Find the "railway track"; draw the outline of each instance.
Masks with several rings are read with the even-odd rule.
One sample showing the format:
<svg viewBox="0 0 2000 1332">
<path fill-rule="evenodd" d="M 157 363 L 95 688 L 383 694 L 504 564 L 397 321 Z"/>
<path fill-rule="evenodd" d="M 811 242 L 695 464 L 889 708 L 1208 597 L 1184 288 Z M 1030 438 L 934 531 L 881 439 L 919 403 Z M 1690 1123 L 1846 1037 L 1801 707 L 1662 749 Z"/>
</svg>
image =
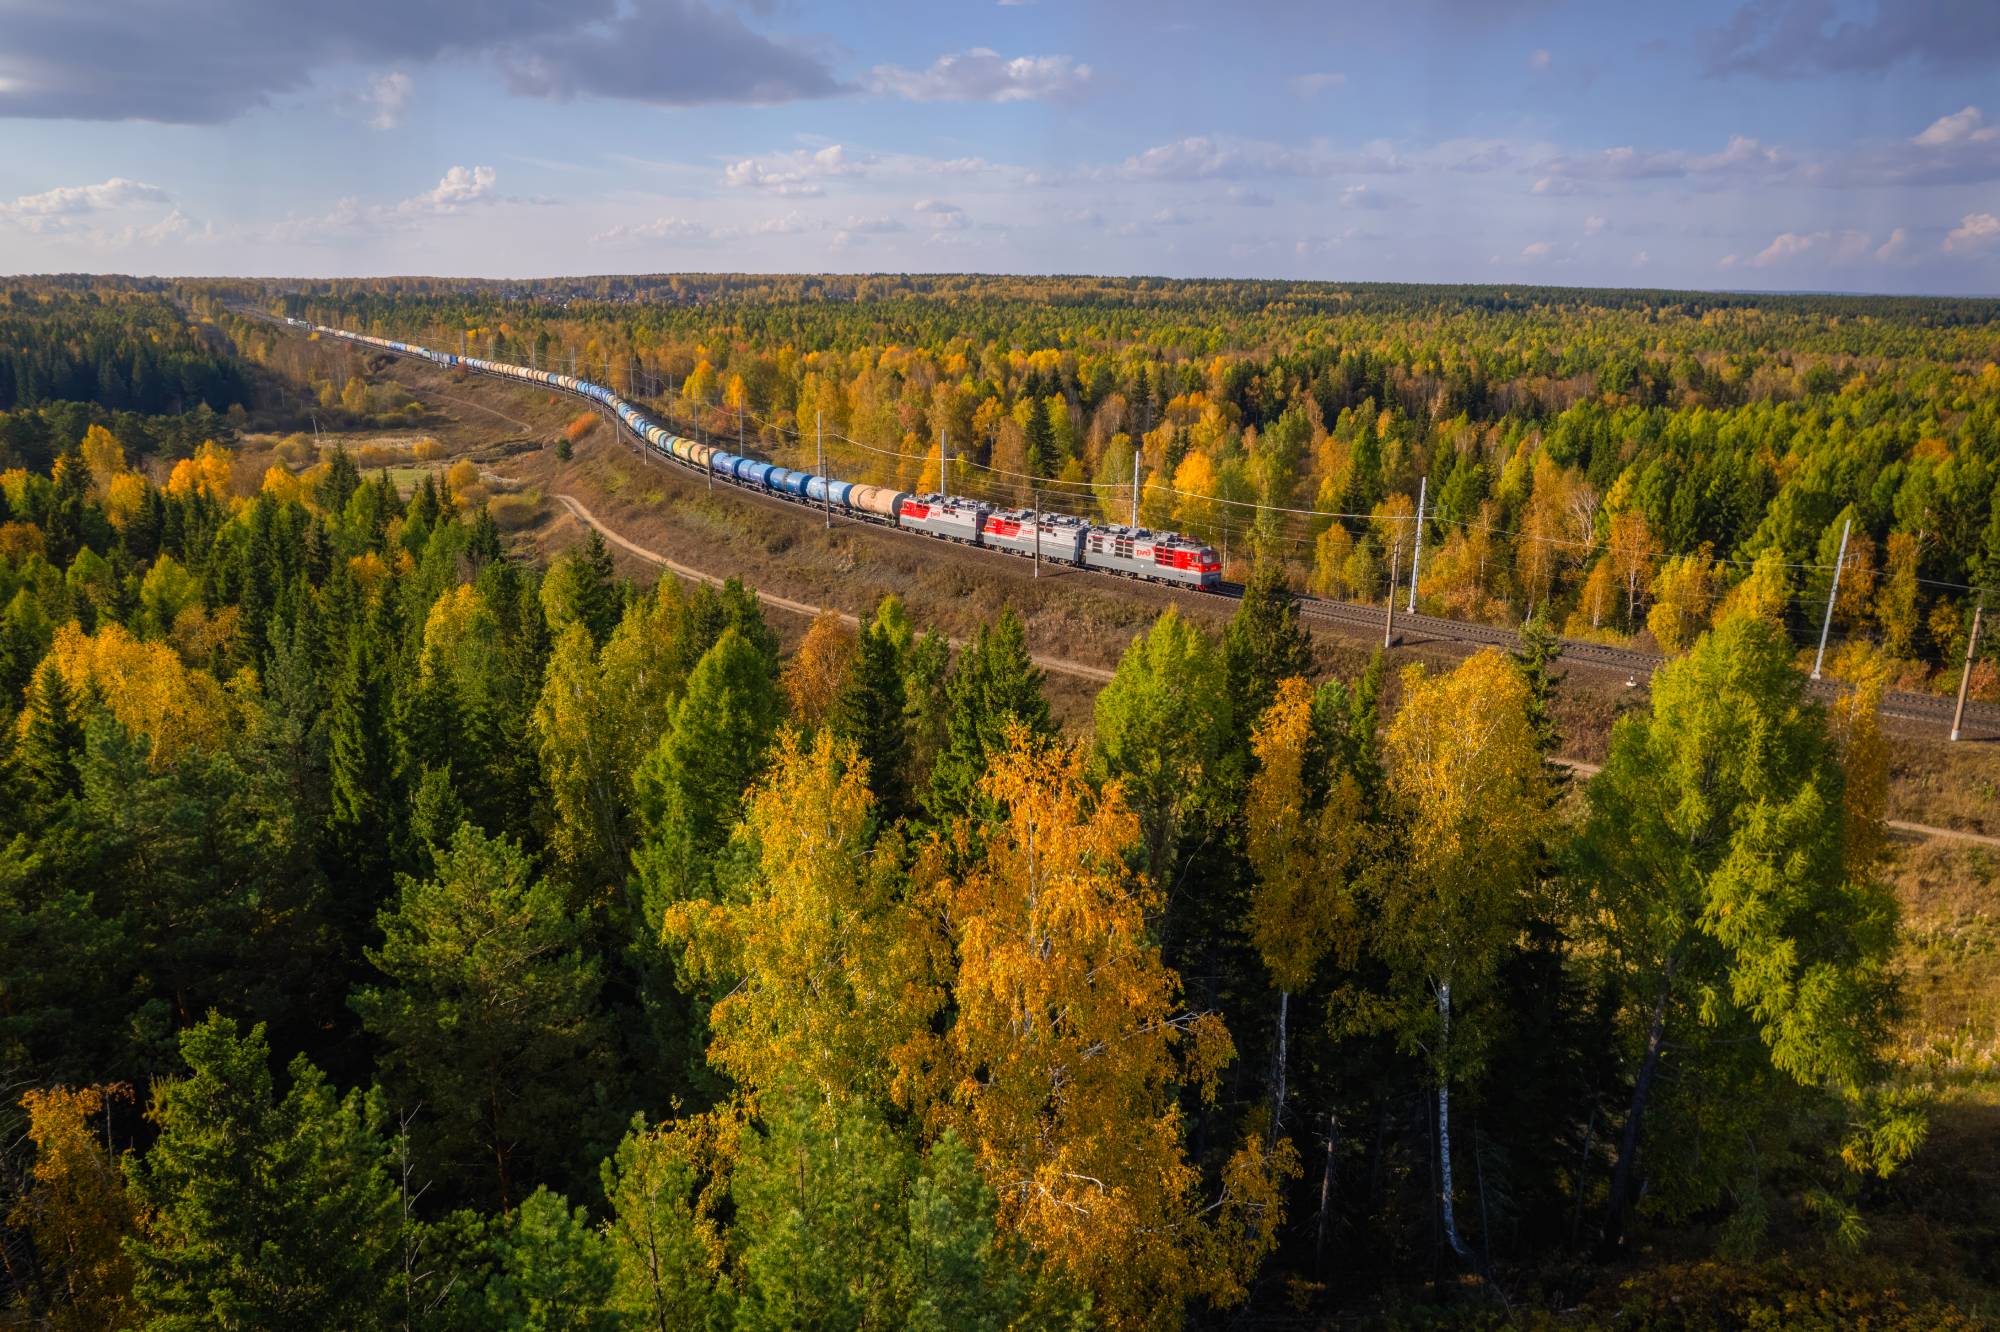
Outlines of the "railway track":
<svg viewBox="0 0 2000 1332">
<path fill-rule="evenodd" d="M 1501 627 L 1397 610 L 1393 618 L 1395 640 L 1400 643 L 1434 642 L 1508 648 L 1519 642 L 1516 632 Z M 1642 685 L 1671 658 L 1639 650 L 1565 638 L 1560 640 L 1562 660 L 1589 668 L 1624 673 L 1634 686 Z M 1385 624 L 1384 607 L 1300 595 L 1298 603 L 1302 619 L 1365 630 Z M 1880 708 L 1882 716 L 1949 727 L 1955 699 L 1943 696 L 1889 690 Z M 2000 738 L 2000 705 L 1967 701 L 1962 733 L 1967 738 Z M 613 411 L 586 395 L 558 388 L 605 415 L 617 440 L 633 445 L 644 458 L 660 456 Z M 1150 584 L 1164 591 L 1202 598 L 1241 599 L 1241 584 L 1223 583 L 1210 590 Z M 774 501 L 819 511 L 821 505 L 746 487 L 729 477 L 723 482 Z M 1848 687 L 1834 680 L 1809 681 L 1809 691 L 1821 698 L 1836 698 Z M 701 425 L 683 422 L 676 426 L 711 444 L 717 443 Z M 369 344 L 372 350 L 391 357 L 424 360 L 421 356 Z M 288 328 L 280 318 L 244 308 L 241 312 Z M 458 368 L 509 383 L 516 382 L 466 364 Z M 914 538 L 925 536 L 888 524 L 875 524 Z M 674 421 L 670 412 L 655 407 L 664 423 Z M 1112 576 L 1095 570 L 1069 570 L 1101 577 Z M 993 551 L 996 555 L 1025 558 L 1006 551 Z M 661 460 L 685 468 L 678 459 Z"/>
</svg>

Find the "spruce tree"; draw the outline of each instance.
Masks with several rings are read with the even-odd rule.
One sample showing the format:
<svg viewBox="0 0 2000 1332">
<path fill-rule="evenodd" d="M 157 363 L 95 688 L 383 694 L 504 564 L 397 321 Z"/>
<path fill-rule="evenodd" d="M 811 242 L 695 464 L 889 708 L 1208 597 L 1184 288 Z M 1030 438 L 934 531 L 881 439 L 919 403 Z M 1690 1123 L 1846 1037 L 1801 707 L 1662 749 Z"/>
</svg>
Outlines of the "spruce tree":
<svg viewBox="0 0 2000 1332">
<path fill-rule="evenodd" d="M 242 1035 L 232 1020 L 213 1015 L 179 1038 L 187 1076 L 156 1084 L 149 1116 L 160 1130 L 153 1147 L 129 1166 L 130 1188 L 147 1218 L 144 1236 L 131 1242 L 137 1300 L 155 1327 L 364 1327 L 376 1323 L 396 1234 L 396 1209 L 380 1096 L 353 1091 L 338 1097 L 319 1070 L 301 1056 L 290 1065 L 288 1091 L 275 1094 L 263 1026 Z"/>
<path fill-rule="evenodd" d="M 490 1199 L 505 1211 L 520 1199 L 528 1181 L 569 1160 L 588 1135 L 578 1109 L 598 1101 L 606 1075 L 605 1040 L 596 1005 L 601 979 L 598 964 L 584 952 L 585 919 L 568 911 L 561 894 L 544 880 L 534 879 L 520 846 L 464 824 L 437 857 L 435 878 L 402 877 L 398 900 L 376 917 L 384 942 L 365 954 L 382 979 L 358 988 L 350 1001 L 363 1023 L 387 1048 L 381 1063 L 385 1077 L 407 1105 L 428 1111 L 420 1136 L 456 1174 L 491 1171 Z"/>
<path fill-rule="evenodd" d="M 1047 737 L 1055 734 L 1047 702 L 1041 690 L 1042 672 L 1033 664 L 1026 647 L 1024 625 L 1009 607 L 994 624 L 982 627 L 973 644 L 963 651 L 946 689 L 945 742 L 932 767 L 926 809 L 932 819 L 941 824 L 971 808 L 975 790 L 993 755 L 1004 749 L 1009 726 L 1022 725 L 1033 736 Z"/>
<path fill-rule="evenodd" d="M 1295 676 L 1310 677 L 1313 664 L 1311 640 L 1300 624 L 1297 601 L 1286 583 L 1283 568 L 1276 561 L 1258 561 L 1243 589 L 1239 606 L 1224 634 L 1224 655 L 1234 716 L 1245 745 L 1250 729 L 1274 700 L 1278 681 Z"/>
<path fill-rule="evenodd" d="M 832 707 L 830 722 L 833 733 L 854 743 L 868 766 L 868 780 L 883 822 L 891 822 L 907 813 L 909 788 L 905 764 L 906 732 L 903 660 L 895 645 L 893 628 L 879 620 L 865 632 Z"/>
<path fill-rule="evenodd" d="M 698 892 L 706 881 L 712 859 L 728 839 L 748 785 L 760 769 L 781 717 L 780 697 L 763 652 L 732 625 L 698 662 L 674 711 L 673 725 L 642 761 L 632 781 L 644 841 L 635 856 L 648 928 L 657 932 L 662 907 Z"/>
<path fill-rule="evenodd" d="M 31 824 L 43 823 L 59 805 L 81 793 L 79 766 L 84 747 L 85 734 L 76 696 L 53 661 L 45 661 L 36 673 L 27 704 L 27 719 L 13 756 L 13 764 L 24 807 L 36 812 Z"/>
</svg>

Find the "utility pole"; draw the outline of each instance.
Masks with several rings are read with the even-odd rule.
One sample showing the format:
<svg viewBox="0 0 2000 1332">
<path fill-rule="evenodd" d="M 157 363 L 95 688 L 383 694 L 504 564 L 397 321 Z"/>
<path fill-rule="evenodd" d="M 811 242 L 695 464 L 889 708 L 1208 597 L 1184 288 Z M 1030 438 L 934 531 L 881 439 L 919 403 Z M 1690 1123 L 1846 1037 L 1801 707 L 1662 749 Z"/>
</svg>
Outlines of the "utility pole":
<svg viewBox="0 0 2000 1332">
<path fill-rule="evenodd" d="M 1400 554 L 1400 541 L 1398 538 L 1392 548 L 1392 565 L 1385 608 L 1385 627 L 1383 641 L 1384 650 L 1391 647 L 1393 642 L 1393 625 L 1394 605 L 1396 598 L 1397 582 Z"/>
<path fill-rule="evenodd" d="M 825 529 L 831 531 L 831 511 L 830 506 L 831 480 L 826 474 L 824 445 L 820 411 L 815 411 L 815 427 L 819 473 L 822 481 L 822 486 Z"/>
<path fill-rule="evenodd" d="M 1415 533 L 1407 612 L 1414 615 L 1417 590 L 1417 583 L 1422 547 L 1423 523 L 1427 493 L 1427 476 L 1420 478 L 1420 492 L 1415 521 Z"/>
<path fill-rule="evenodd" d="M 1131 488 L 1131 518 L 1130 525 L 1135 531 L 1139 524 L 1139 511 L 1140 491 L 1139 484 L 1141 455 L 1136 448 L 1134 452 Z"/>
<path fill-rule="evenodd" d="M 1831 617 L 1834 611 L 1851 523 L 1851 517 L 1844 525 L 1832 583 L 1830 590 L 1817 652 L 1811 678 L 1816 681 L 1821 678 L 1822 665 L 1830 630 Z"/>
<path fill-rule="evenodd" d="M 1039 579 L 1041 565 L 1040 536 L 1041 512 L 1039 489 L 1034 490 L 1034 568 L 1033 577 Z"/>
<path fill-rule="evenodd" d="M 1961 738 L 1961 725 L 1983 617 L 1983 594 L 1976 606 L 1957 698 L 1949 741 L 1956 742 Z"/>
<path fill-rule="evenodd" d="M 940 457 L 940 477 L 939 482 L 941 495 L 948 500 L 950 496 L 949 475 L 950 456 L 948 438 L 948 431 L 941 430 Z"/>
</svg>

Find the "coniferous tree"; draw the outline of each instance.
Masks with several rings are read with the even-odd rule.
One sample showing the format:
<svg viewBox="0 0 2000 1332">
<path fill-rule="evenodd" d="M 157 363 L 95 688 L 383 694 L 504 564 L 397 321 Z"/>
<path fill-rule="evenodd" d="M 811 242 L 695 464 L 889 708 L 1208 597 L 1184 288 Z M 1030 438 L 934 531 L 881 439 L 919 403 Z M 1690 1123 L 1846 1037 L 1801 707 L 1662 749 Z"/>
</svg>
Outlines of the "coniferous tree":
<svg viewBox="0 0 2000 1332">
<path fill-rule="evenodd" d="M 281 1097 L 275 1092 L 262 1025 L 242 1035 L 231 1020 L 213 1016 L 181 1034 L 180 1049 L 188 1074 L 156 1085 L 149 1114 L 160 1132 L 152 1147 L 129 1167 L 131 1190 L 147 1217 L 143 1237 L 132 1242 L 136 1298 L 154 1326 L 357 1327 L 372 1325 L 378 1314 L 396 1234 L 396 1208 L 380 1096 L 354 1091 L 338 1097 L 318 1069 L 301 1057 L 288 1068 L 290 1085 Z"/>
<path fill-rule="evenodd" d="M 438 856 L 435 878 L 403 877 L 397 902 L 378 916 L 384 943 L 365 954 L 384 981 L 359 987 L 350 1002 L 366 1027 L 386 1044 L 383 1070 L 408 1107 L 426 1106 L 432 1128 L 425 1134 L 442 1160 L 461 1170 L 491 1171 L 492 1194 L 504 1211 L 518 1201 L 528 1181 L 574 1152 L 584 1134 L 577 1107 L 596 1102 L 606 1076 L 605 1041 L 596 1013 L 600 968 L 583 950 L 583 924 L 546 880 L 534 880 L 520 847 L 465 824 Z"/>
<path fill-rule="evenodd" d="M 1283 568 L 1277 561 L 1259 560 L 1245 584 L 1239 606 L 1224 633 L 1223 652 L 1235 722 L 1247 745 L 1248 730 L 1272 703 L 1280 679 L 1309 676 L 1313 665 L 1311 641 L 1300 624 L 1297 602 L 1285 582 Z"/>
<path fill-rule="evenodd" d="M 494 1240 L 494 1271 L 486 1286 L 486 1310 L 492 1325 L 516 1332 L 622 1332 L 625 1320 L 610 1307 L 614 1273 L 613 1258 L 605 1238 L 590 1224 L 584 1207 L 570 1208 L 563 1197 L 540 1187 L 510 1215 Z"/>
<path fill-rule="evenodd" d="M 1055 734 L 1047 702 L 1041 690 L 1042 673 L 1028 655 L 1023 624 L 1009 607 L 993 625 L 982 626 L 973 644 L 962 651 L 945 691 L 944 744 L 933 763 L 926 806 L 931 819 L 943 824 L 970 809 L 991 756 L 1005 748 L 1008 728 L 1018 725 L 1035 737 Z"/>
<path fill-rule="evenodd" d="M 832 705 L 830 724 L 835 734 L 853 743 L 868 766 L 868 784 L 875 795 L 880 819 L 890 823 L 908 813 L 907 732 L 904 663 L 893 626 L 884 623 L 879 613 L 876 620 L 861 636 L 858 649 Z"/>
<path fill-rule="evenodd" d="M 634 854 L 648 928 L 656 931 L 664 905 L 703 891 L 714 857 L 726 841 L 751 780 L 761 768 L 781 715 L 779 696 L 764 653 L 732 625 L 698 662 L 674 711 L 673 724 L 634 773 L 635 800 L 645 840 Z"/>
</svg>

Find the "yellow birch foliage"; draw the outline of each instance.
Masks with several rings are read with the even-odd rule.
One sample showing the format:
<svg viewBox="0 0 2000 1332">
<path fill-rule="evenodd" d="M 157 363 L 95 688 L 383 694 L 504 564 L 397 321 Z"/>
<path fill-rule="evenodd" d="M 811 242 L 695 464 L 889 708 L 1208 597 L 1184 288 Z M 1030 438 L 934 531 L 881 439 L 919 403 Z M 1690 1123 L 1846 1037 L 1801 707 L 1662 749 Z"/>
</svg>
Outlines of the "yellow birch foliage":
<svg viewBox="0 0 2000 1332">
<path fill-rule="evenodd" d="M 139 512 L 143 504 L 147 488 L 146 480 L 136 473 L 124 472 L 110 478 L 104 487 L 103 504 L 109 519 L 121 529 Z"/>
<path fill-rule="evenodd" d="M 856 745 L 823 730 L 808 741 L 789 727 L 780 735 L 772 768 L 751 792 L 735 841 L 754 858 L 755 875 L 725 901 L 691 900 L 668 909 L 664 936 L 685 946 L 686 973 L 731 987 L 710 1014 L 709 1060 L 743 1085 L 750 1097 L 803 1085 L 820 1096 L 887 1100 L 894 1071 L 906 1063 L 944 1001 L 926 931 L 904 901 L 897 849 L 869 846 L 872 799 Z"/>
<path fill-rule="evenodd" d="M 1278 988 L 1291 993 L 1308 987 L 1320 962 L 1332 951 L 1350 959 L 1354 950 L 1355 908 L 1348 881 L 1360 849 L 1359 792 L 1351 774 L 1344 773 L 1319 811 L 1308 810 L 1304 773 L 1312 734 L 1313 690 L 1303 678 L 1281 680 L 1275 700 L 1252 732 L 1252 749 L 1258 765 L 1245 806 L 1249 858 L 1258 880 L 1250 905 L 1250 936 Z"/>
<path fill-rule="evenodd" d="M 788 700 L 793 721 L 806 730 L 816 729 L 825 721 L 858 648 L 857 637 L 836 612 L 825 609 L 817 615 L 783 673 L 781 683 Z"/>
<path fill-rule="evenodd" d="M 1841 751 L 1845 778 L 1843 790 L 1845 843 L 1845 862 L 1851 875 L 1864 876 L 1879 868 L 1887 847 L 1886 805 L 1888 782 L 1887 744 L 1881 730 L 1879 709 L 1893 672 L 1893 662 L 1870 643 L 1860 641 L 1847 643 L 1834 656 L 1830 673 L 1853 687 L 1836 698 L 1829 710 L 1831 730 Z"/>
<path fill-rule="evenodd" d="M 1713 617 L 1715 625 L 1737 615 L 1748 615 L 1765 620 L 1782 628 L 1791 591 L 1790 576 L 1781 551 L 1771 550 L 1757 557 L 1749 574 L 1726 595 Z"/>
<path fill-rule="evenodd" d="M 280 503 L 303 502 L 304 490 L 299 478 L 285 467 L 275 465 L 267 467 L 261 482 L 261 493 Z"/>
<path fill-rule="evenodd" d="M 1378 946 L 1411 975 L 1421 975 L 1440 1003 L 1469 1008 L 1487 985 L 1519 920 L 1533 858 L 1547 816 L 1548 796 L 1543 763 L 1529 716 L 1530 693 L 1521 672 L 1499 651 L 1489 647 L 1440 676 L 1412 666 L 1403 676 L 1403 700 L 1383 737 L 1389 793 L 1406 838 L 1406 850 L 1377 916 Z M 1432 1059 L 1448 1073 L 1476 1063 L 1477 1051 L 1461 1033 L 1447 1050 L 1443 1039 L 1432 1039 Z"/>
<path fill-rule="evenodd" d="M 170 475 L 167 488 L 169 493 L 177 497 L 189 497 L 199 493 L 219 501 L 226 500 L 230 494 L 233 455 L 225 448 L 210 439 L 203 442 L 194 456 L 177 462 Z"/>
<path fill-rule="evenodd" d="M 1316 538 L 1314 571 L 1310 587 L 1315 595 L 1326 598 L 1347 599 L 1355 593 L 1346 580 L 1347 568 L 1353 549 L 1353 539 L 1339 520 L 1335 520 Z"/>
<path fill-rule="evenodd" d="M 1199 540 L 1212 541 L 1218 540 L 1220 508 L 1216 500 L 1217 479 L 1214 467 L 1207 454 L 1197 450 L 1189 453 L 1174 472 L 1173 489 L 1179 493 L 1175 497 L 1174 518 L 1179 530 Z"/>
<path fill-rule="evenodd" d="M 1187 1158 L 1178 1090 L 1190 1082 L 1212 1096 L 1217 1075 L 1235 1052 L 1219 1017 L 1182 1008 L 1179 976 L 1164 964 L 1146 926 L 1157 890 L 1126 872 L 1123 856 L 1141 832 L 1116 783 L 1093 793 L 1080 746 L 1038 742 L 1016 727 L 980 787 L 998 811 L 966 873 L 940 877 L 930 893 L 956 944 L 956 1020 L 943 1042 L 949 1092 L 929 1110 L 934 1130 L 950 1126 L 971 1146 L 999 1200 L 999 1220 L 1093 1292 L 1095 1312 L 1112 1328 L 1178 1327 L 1188 1299 L 1232 1303 L 1276 1238 L 1282 1211 L 1281 1177 L 1297 1168 L 1288 1143 L 1268 1151 L 1254 1138 L 1229 1162 L 1222 1199 L 1205 1206 L 1197 1170 Z M 971 828 L 960 827 L 962 851 L 974 840 Z"/>
<path fill-rule="evenodd" d="M 85 634 L 73 621 L 57 631 L 49 656 L 72 691 L 94 686 L 120 724 L 151 739 L 150 764 L 160 768 L 188 750 L 212 751 L 223 746 L 237 722 L 235 704 L 221 683 L 206 671 L 187 667 L 176 650 L 164 643 L 139 641 L 122 625 L 109 621 L 94 635 Z"/>
<path fill-rule="evenodd" d="M 80 452 L 86 466 L 91 474 L 95 491 L 101 496 L 112 479 L 126 471 L 126 461 L 122 444 L 102 425 L 93 425 L 88 428 L 80 446 Z"/>
<path fill-rule="evenodd" d="M 90 1122 L 104 1111 L 107 1097 L 130 1098 L 129 1088 L 31 1089 L 20 1100 L 28 1115 L 27 1135 L 37 1149 L 31 1184 L 8 1215 L 7 1223 L 31 1235 L 42 1279 L 55 1289 L 42 1325 L 63 1332 L 87 1332 L 138 1325 L 138 1312 L 131 1298 L 133 1270 L 123 1242 L 140 1231 L 142 1221 L 126 1191 L 119 1165 L 106 1151 Z"/>
<path fill-rule="evenodd" d="M 1676 654 L 1688 648 L 1707 623 L 1715 595 L 1715 570 L 1711 547 L 1705 543 L 1695 552 L 1669 559 L 1661 568 L 1652 585 L 1654 604 L 1649 610 L 1646 625 L 1663 651 Z"/>
</svg>

